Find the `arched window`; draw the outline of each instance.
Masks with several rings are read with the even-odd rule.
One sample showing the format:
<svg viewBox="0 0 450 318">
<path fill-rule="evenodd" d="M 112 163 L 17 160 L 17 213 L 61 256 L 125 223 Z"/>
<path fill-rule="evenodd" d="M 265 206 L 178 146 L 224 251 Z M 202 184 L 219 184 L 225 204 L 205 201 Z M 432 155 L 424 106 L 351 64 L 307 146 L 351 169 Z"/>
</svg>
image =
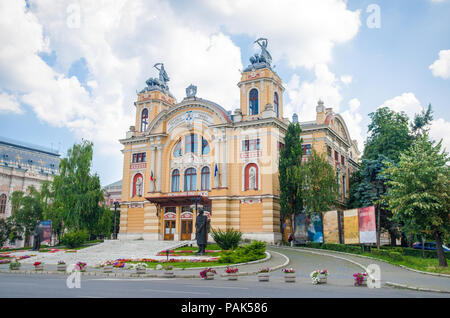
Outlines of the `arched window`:
<svg viewBox="0 0 450 318">
<path fill-rule="evenodd" d="M 173 152 L 173 156 L 176 157 L 180 157 L 182 153 L 181 150 L 181 139 L 180 139 L 175 146 Z"/>
<path fill-rule="evenodd" d="M 133 181 L 132 197 L 139 196 L 143 196 L 143 191 L 144 187 L 143 178 L 142 174 L 139 173 L 134 176 Z"/>
<path fill-rule="evenodd" d="M 180 187 L 180 174 L 178 169 L 175 169 L 172 173 L 172 186 L 171 191 L 174 192 L 178 192 Z"/>
<path fill-rule="evenodd" d="M 244 174 L 244 190 L 258 190 L 258 181 L 259 183 L 258 176 L 258 166 L 254 163 L 250 163 L 245 167 Z"/>
<path fill-rule="evenodd" d="M 197 190 L 197 188 L 196 184 L 197 178 L 196 169 L 192 168 L 190 168 L 185 171 L 184 184 L 184 191 L 193 191 Z"/>
<path fill-rule="evenodd" d="M 189 153 L 191 152 L 195 154 L 197 154 L 197 135 L 195 134 L 190 134 L 185 137 L 185 153 Z"/>
<path fill-rule="evenodd" d="M 142 110 L 141 117 L 141 127 L 140 131 L 143 132 L 147 130 L 148 124 L 148 109 L 146 108 Z"/>
<path fill-rule="evenodd" d="M 0 214 L 5 214 L 6 212 L 7 200 L 7 196 L 5 194 L 1 194 L 3 195 L 0 195 Z"/>
<path fill-rule="evenodd" d="M 254 89 L 251 90 L 249 94 L 249 101 L 250 105 L 249 112 L 250 112 L 249 115 L 254 115 L 258 114 L 259 110 L 258 109 L 259 101 L 258 94 L 258 90 L 254 88 Z"/>
<path fill-rule="evenodd" d="M 277 117 L 279 117 L 279 100 L 277 92 L 275 92 L 274 95 L 274 110 L 276 114 Z"/>
<path fill-rule="evenodd" d="M 209 154 L 210 150 L 209 144 L 207 140 L 203 137 L 202 138 L 202 155 L 205 155 Z"/>
<path fill-rule="evenodd" d="M 203 167 L 201 171 L 201 190 L 210 190 L 210 171 L 209 167 Z"/>
</svg>

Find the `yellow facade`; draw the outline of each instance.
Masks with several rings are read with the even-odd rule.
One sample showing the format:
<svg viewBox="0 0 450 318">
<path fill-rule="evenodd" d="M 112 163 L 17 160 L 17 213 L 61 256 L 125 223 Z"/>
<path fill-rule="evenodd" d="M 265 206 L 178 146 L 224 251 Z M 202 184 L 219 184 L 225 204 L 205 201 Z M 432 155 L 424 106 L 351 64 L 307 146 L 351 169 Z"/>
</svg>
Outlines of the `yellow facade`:
<svg viewBox="0 0 450 318">
<path fill-rule="evenodd" d="M 265 61 L 254 63 L 243 71 L 238 87 L 240 91 L 240 108 L 231 113 L 215 103 L 196 96 L 196 87 L 189 87 L 185 98 L 179 102 L 171 95 L 166 84 L 168 80 L 167 74 L 160 72 L 160 78 L 147 81 L 147 87 L 139 93 L 135 103 L 136 111 L 135 125 L 130 127 L 125 139 L 120 140 L 124 147 L 122 151 L 124 156 L 120 226 L 119 239 L 187 240 L 194 239 L 196 211 L 201 206 L 211 218 L 211 228 L 240 230 L 245 238 L 276 242 L 281 239 L 278 169 L 279 148 L 283 141 L 289 121 L 283 117 L 283 96 L 284 88 L 281 80 L 271 67 L 266 55 Z M 313 131 L 311 137 L 318 150 L 326 146 L 322 131 Z"/>
</svg>

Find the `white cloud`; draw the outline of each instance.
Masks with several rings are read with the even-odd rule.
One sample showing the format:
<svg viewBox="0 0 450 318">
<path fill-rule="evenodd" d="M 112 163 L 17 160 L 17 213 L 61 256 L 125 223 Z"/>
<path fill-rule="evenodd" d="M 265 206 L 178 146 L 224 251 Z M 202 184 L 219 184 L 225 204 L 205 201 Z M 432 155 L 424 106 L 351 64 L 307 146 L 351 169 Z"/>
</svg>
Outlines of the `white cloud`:
<svg viewBox="0 0 450 318">
<path fill-rule="evenodd" d="M 404 111 L 408 116 L 412 120 L 415 114 L 418 114 L 425 110 L 421 105 L 420 101 L 417 99 L 413 93 L 403 93 L 403 94 L 387 101 L 383 103 L 380 107 L 384 106 L 388 107 L 397 112 Z M 447 152 L 450 152 L 450 122 L 449 122 L 442 118 L 439 118 L 432 121 L 429 132 L 431 138 L 437 141 L 443 138 L 443 145 L 447 150 Z"/>
<path fill-rule="evenodd" d="M 443 139 L 442 146 L 446 149 L 447 153 L 450 153 L 450 122 L 447 121 L 442 118 L 440 118 L 436 120 L 433 120 L 429 131 L 430 137 L 439 142 L 442 138 Z"/>
<path fill-rule="evenodd" d="M 15 96 L 7 94 L 8 93 L 0 93 L 0 114 L 12 113 L 19 114 L 23 114 L 24 112 L 20 105 L 19 101 L 18 100 Z"/>
<path fill-rule="evenodd" d="M 413 119 L 415 114 L 422 112 L 422 107 L 419 101 L 413 93 L 409 92 L 410 93 L 404 93 L 391 99 L 386 101 L 378 107 L 388 107 L 393 110 L 397 112 L 401 112 L 402 111 L 406 113 L 410 119 Z"/>
<path fill-rule="evenodd" d="M 429 67 L 435 77 L 441 77 L 444 79 L 449 79 L 450 77 L 450 50 L 441 50 L 439 53 L 439 59 L 437 60 L 431 65 Z"/>
<path fill-rule="evenodd" d="M 294 112 L 298 114 L 300 121 L 308 121 L 315 120 L 316 108 L 319 99 L 323 100 L 326 107 L 332 107 L 335 112 L 339 112 L 340 108 L 340 104 L 342 100 L 340 82 L 333 73 L 329 70 L 327 65 L 323 64 L 319 64 L 314 67 L 315 79 L 311 82 L 302 82 L 301 85 L 298 75 L 294 74 L 286 86 L 286 90 L 290 101 L 285 107 L 285 113 L 287 117 L 291 117 Z"/>
<path fill-rule="evenodd" d="M 356 140 L 358 145 L 360 152 L 364 146 L 364 140 L 362 124 L 362 120 L 363 118 L 359 111 L 360 105 L 360 101 L 356 98 L 354 98 L 349 101 L 349 108 L 342 112 L 341 115 L 344 119 L 350 134 L 350 138 Z"/>
<path fill-rule="evenodd" d="M 245 0 L 237 1 L 233 0 L 215 1 L 203 0 L 203 3 L 211 9 L 211 13 L 206 13 L 218 23 L 224 25 L 229 32 L 236 34 L 245 33 L 256 37 L 265 37 L 269 39 L 270 51 L 275 60 L 286 58 L 291 67 L 304 66 L 312 69 L 316 64 L 329 63 L 332 59 L 332 51 L 335 46 L 353 39 L 357 33 L 361 24 L 360 17 L 360 11 L 352 11 L 347 8 L 347 1 L 341 0 L 324 0 L 320 1 L 298 0 L 288 0 L 275 2 L 271 0 Z"/>
</svg>

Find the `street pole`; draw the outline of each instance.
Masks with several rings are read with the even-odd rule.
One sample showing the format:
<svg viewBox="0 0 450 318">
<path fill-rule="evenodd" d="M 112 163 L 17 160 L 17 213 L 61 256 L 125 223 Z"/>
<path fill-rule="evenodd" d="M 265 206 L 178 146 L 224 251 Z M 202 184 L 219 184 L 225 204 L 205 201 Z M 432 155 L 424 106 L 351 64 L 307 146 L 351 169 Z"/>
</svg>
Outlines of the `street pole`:
<svg viewBox="0 0 450 318">
<path fill-rule="evenodd" d="M 119 201 L 114 201 L 114 231 L 113 235 L 114 239 L 117 239 L 116 226 L 116 221 L 117 207 L 119 203 L 117 202 Z"/>
</svg>

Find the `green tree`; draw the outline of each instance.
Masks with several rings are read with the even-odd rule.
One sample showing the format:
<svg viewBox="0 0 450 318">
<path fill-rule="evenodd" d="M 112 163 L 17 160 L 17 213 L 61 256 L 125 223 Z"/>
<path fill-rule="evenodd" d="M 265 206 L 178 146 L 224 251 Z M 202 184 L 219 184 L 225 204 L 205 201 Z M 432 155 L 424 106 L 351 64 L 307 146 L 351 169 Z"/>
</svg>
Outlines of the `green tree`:
<svg viewBox="0 0 450 318">
<path fill-rule="evenodd" d="M 305 205 L 309 212 L 321 212 L 330 210 L 336 203 L 336 200 L 338 196 L 339 187 L 336 176 L 332 167 L 324 157 L 320 155 L 314 150 L 313 150 L 304 166 L 306 174 L 306 186 L 303 192 Z"/>
<path fill-rule="evenodd" d="M 415 114 L 414 119 L 411 125 L 411 129 L 413 134 L 417 136 L 422 136 L 429 131 L 428 127 L 433 119 L 433 113 L 431 104 L 429 104 L 427 109 L 422 111 L 420 114 Z"/>
<path fill-rule="evenodd" d="M 40 192 L 33 186 L 28 187 L 28 194 L 26 195 L 22 192 L 14 192 L 12 196 L 12 200 L 13 210 L 12 219 L 15 225 L 21 230 L 22 234 L 27 245 L 36 225 L 38 220 L 42 220 L 43 211 Z"/>
<path fill-rule="evenodd" d="M 302 145 L 303 141 L 300 136 L 301 132 L 300 123 L 295 124 L 291 123 L 288 127 L 284 140 L 284 148 L 280 149 L 279 168 L 280 200 L 281 220 L 281 227 L 285 220 L 289 218 L 292 226 L 295 215 L 299 213 L 303 210 L 304 203 L 303 192 L 306 176 L 305 171 L 301 165 L 303 152 Z M 282 234 L 284 232 L 282 228 L 281 230 Z"/>
<path fill-rule="evenodd" d="M 375 205 L 377 217 L 377 246 L 379 249 L 380 243 L 380 236 L 381 228 L 388 230 L 391 237 L 391 244 L 395 245 L 396 239 L 399 235 L 397 222 L 391 219 L 392 213 L 379 201 L 387 189 L 385 177 L 379 175 L 384 168 L 384 161 L 398 162 L 400 154 L 404 150 L 409 148 L 415 138 L 410 133 L 408 124 L 409 118 L 405 113 L 398 113 L 386 107 L 381 107 L 375 112 L 369 114 L 371 121 L 368 127 L 368 134 L 362 159 L 360 172 L 351 181 L 348 201 L 351 205 L 350 207 L 357 208 Z"/>
<path fill-rule="evenodd" d="M 86 229 L 92 234 L 102 215 L 103 210 L 99 203 L 103 201 L 103 193 L 100 186 L 100 180 L 97 174 L 91 174 L 91 165 L 93 153 L 93 144 L 88 141 L 84 140 L 79 144 L 75 144 L 68 152 L 68 156 L 60 161 L 60 174 L 54 177 L 53 186 L 52 188 L 55 207 L 62 212 L 64 225 L 71 230 L 81 230 Z"/>
<path fill-rule="evenodd" d="M 383 198 L 388 204 L 389 208 L 399 220 L 403 220 L 408 225 L 413 223 L 415 231 L 420 230 L 426 235 L 434 236 L 437 247 L 437 253 L 440 266 L 448 266 L 442 247 L 442 240 L 449 235 L 450 229 L 449 215 L 450 207 L 450 170 L 448 153 L 441 151 L 442 140 L 435 146 L 425 133 L 423 137 L 418 138 L 408 150 L 401 154 L 398 164 L 388 163 L 383 173 L 390 180 L 386 182 L 390 188 Z"/>
</svg>

